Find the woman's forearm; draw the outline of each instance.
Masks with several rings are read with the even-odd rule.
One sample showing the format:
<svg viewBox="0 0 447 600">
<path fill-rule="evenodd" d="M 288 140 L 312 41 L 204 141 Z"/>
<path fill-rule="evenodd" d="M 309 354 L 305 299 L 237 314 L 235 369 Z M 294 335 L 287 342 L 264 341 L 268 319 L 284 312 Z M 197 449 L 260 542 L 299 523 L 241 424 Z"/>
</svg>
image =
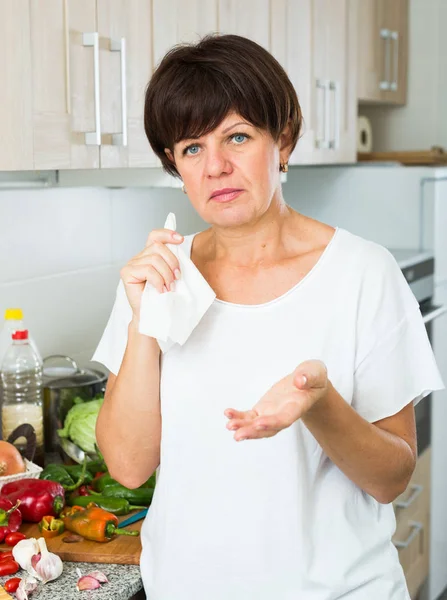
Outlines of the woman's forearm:
<svg viewBox="0 0 447 600">
<path fill-rule="evenodd" d="M 128 327 L 128 343 L 120 370 L 112 388 L 107 390 L 104 402 L 99 414 L 96 427 L 97 442 L 112 476 L 128 487 L 138 487 L 152 474 L 159 464 L 160 459 L 161 422 L 159 393 L 160 381 L 160 370 L 159 365 L 160 351 L 156 340 L 139 333 L 137 324 L 133 320 Z"/>
<path fill-rule="evenodd" d="M 404 491 L 414 470 L 416 458 L 409 444 L 400 437 L 382 429 L 364 419 L 346 402 L 329 382 L 329 389 L 325 398 L 315 404 L 302 418 L 303 422 L 316 439 L 326 454 L 344 473 L 351 480 L 381 503 L 389 503 Z"/>
</svg>

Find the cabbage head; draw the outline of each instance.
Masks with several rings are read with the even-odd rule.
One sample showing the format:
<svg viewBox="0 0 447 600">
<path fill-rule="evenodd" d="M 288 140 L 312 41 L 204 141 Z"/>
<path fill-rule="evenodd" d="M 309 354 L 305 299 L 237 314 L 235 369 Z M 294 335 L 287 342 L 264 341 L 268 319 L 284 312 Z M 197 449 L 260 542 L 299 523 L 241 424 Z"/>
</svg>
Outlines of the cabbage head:
<svg viewBox="0 0 447 600">
<path fill-rule="evenodd" d="M 69 411 L 66 416 L 63 429 L 56 431 L 61 438 L 68 438 L 86 452 L 92 454 L 96 453 L 95 444 L 96 443 L 95 430 L 97 417 L 104 398 L 101 398 L 84 402 L 75 403 Z"/>
</svg>

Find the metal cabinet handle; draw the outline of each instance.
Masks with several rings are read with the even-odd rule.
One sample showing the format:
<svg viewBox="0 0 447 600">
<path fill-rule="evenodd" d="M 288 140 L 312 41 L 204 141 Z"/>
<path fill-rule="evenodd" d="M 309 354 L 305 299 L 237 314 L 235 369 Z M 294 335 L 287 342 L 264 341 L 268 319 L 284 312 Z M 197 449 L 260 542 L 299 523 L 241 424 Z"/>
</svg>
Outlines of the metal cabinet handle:
<svg viewBox="0 0 447 600">
<path fill-rule="evenodd" d="M 334 92 L 334 109 L 333 113 L 334 117 L 334 137 L 329 144 L 329 148 L 337 150 L 340 146 L 340 115 L 341 111 L 340 92 L 340 86 L 339 82 L 331 81 L 329 85 L 329 89 Z"/>
<path fill-rule="evenodd" d="M 316 82 L 316 88 L 323 90 L 323 125 L 324 135 L 323 139 L 316 139 L 316 147 L 319 149 L 326 149 L 330 147 L 329 136 L 330 138 L 330 97 L 329 90 L 330 82 L 325 80 L 317 79 Z"/>
<path fill-rule="evenodd" d="M 399 33 L 396 31 L 390 31 L 390 38 L 394 43 L 394 76 L 392 81 L 390 84 L 390 88 L 393 92 L 398 90 L 399 68 Z"/>
<path fill-rule="evenodd" d="M 119 40 L 111 40 L 110 45 L 110 50 L 114 52 L 120 52 L 121 62 L 120 66 L 121 70 L 121 98 L 122 120 L 121 133 L 114 133 L 112 136 L 112 145 L 127 146 L 128 141 L 127 118 L 127 82 L 126 59 L 126 41 L 124 37 Z"/>
<path fill-rule="evenodd" d="M 411 506 L 418 496 L 422 493 L 423 489 L 423 486 L 419 484 L 413 484 L 411 485 L 412 493 L 408 499 L 409 500 L 396 502 L 395 505 L 398 508 L 407 508 Z"/>
<path fill-rule="evenodd" d="M 412 530 L 406 540 L 402 541 L 396 540 L 394 543 L 395 547 L 399 549 L 403 549 L 408 548 L 413 541 L 417 536 L 423 529 L 423 524 L 419 522 L 411 521 L 410 520 L 409 524 Z"/>
<path fill-rule="evenodd" d="M 391 32 L 389 29 L 380 29 L 380 37 L 384 40 L 385 48 L 384 73 L 384 79 L 379 83 L 380 90 L 390 90 L 390 54 Z"/>
<path fill-rule="evenodd" d="M 92 33 L 83 33 L 83 45 L 86 47 L 93 47 L 94 71 L 94 89 L 95 111 L 95 131 L 85 133 L 85 145 L 94 145 L 101 146 L 101 140 L 100 109 L 100 92 L 99 69 L 99 35 L 97 31 Z"/>
</svg>

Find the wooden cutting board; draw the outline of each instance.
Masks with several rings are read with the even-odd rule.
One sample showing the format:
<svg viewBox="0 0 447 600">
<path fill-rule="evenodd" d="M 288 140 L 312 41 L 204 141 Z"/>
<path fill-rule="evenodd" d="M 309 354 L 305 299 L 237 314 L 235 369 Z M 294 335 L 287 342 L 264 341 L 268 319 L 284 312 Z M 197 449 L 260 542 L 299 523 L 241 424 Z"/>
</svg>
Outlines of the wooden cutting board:
<svg viewBox="0 0 447 600">
<path fill-rule="evenodd" d="M 3 587 L 3 586 L 0 585 L 0 600 L 13 600 L 11 595 L 8 594 Z"/>
<path fill-rule="evenodd" d="M 51 539 L 46 540 L 48 549 L 59 556 L 64 561 L 95 563 L 122 564 L 138 565 L 141 553 L 141 543 L 140 536 L 135 537 L 125 536 L 117 536 L 109 542 L 102 543 L 84 540 L 80 542 L 72 543 L 67 543 L 62 541 L 65 535 L 69 535 L 70 531 Z M 37 538 L 41 537 L 37 524 L 24 523 L 19 530 L 28 537 L 33 537 Z M 144 520 L 141 520 L 125 528 L 129 530 L 140 530 Z M 117 518 L 122 522 L 137 511 L 128 515 Z M 0 550 L 11 549 L 4 545 L 0 545 Z M 0 600 L 4 599 L 0 594 Z"/>
</svg>

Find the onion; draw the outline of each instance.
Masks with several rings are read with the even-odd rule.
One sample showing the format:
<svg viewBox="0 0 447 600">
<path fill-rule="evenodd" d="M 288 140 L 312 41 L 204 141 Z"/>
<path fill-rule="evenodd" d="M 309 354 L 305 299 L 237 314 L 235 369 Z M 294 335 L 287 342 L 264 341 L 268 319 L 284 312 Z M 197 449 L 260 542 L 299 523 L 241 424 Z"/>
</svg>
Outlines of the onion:
<svg viewBox="0 0 447 600">
<path fill-rule="evenodd" d="M 26 465 L 18 449 L 11 443 L 4 441 L 0 441 L 0 476 L 6 476 L 26 472 Z"/>
</svg>

